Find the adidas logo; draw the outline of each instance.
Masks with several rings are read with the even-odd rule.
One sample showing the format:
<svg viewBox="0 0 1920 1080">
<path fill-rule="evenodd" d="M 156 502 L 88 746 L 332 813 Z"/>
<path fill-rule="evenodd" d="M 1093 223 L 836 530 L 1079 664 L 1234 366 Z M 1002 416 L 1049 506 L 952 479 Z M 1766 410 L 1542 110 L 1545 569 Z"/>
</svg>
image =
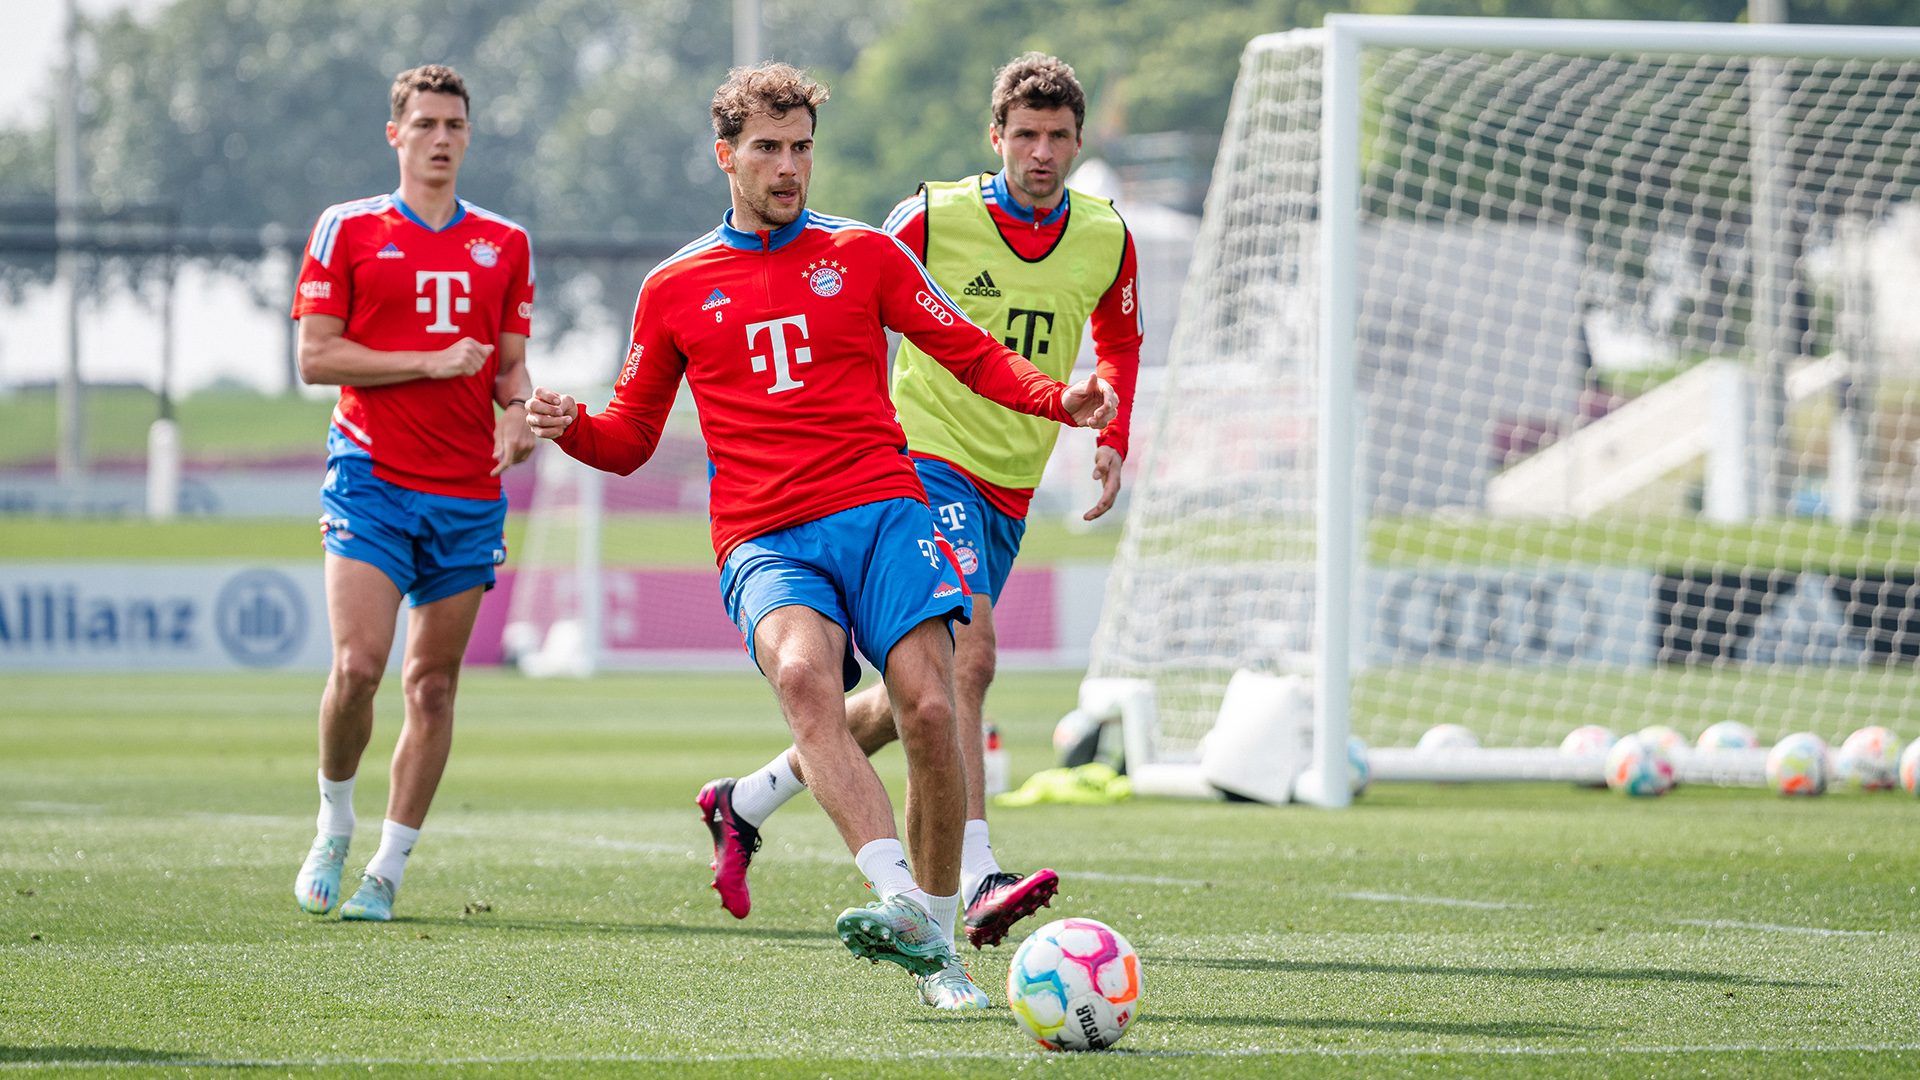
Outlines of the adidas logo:
<svg viewBox="0 0 1920 1080">
<path fill-rule="evenodd" d="M 404 258 L 404 254 L 391 240 L 387 245 L 376 253 L 376 258 L 387 259 L 391 259 Z"/>
<path fill-rule="evenodd" d="M 730 298 L 726 297 L 717 287 L 702 306 L 701 310 L 706 311 L 730 303 Z"/>
<path fill-rule="evenodd" d="M 993 281 L 989 272 L 983 271 L 966 286 L 962 290 L 964 296 L 1000 297 L 1003 295 Z"/>
</svg>

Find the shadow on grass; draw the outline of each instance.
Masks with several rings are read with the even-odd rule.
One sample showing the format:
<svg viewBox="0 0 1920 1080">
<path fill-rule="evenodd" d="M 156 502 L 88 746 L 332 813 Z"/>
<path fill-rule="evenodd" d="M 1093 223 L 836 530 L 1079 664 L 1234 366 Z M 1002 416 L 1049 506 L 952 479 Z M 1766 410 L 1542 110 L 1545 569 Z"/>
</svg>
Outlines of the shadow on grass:
<svg viewBox="0 0 1920 1080">
<path fill-rule="evenodd" d="M 541 932 L 580 932 L 613 933 L 637 936 L 673 935 L 704 935 L 743 939 L 771 939 L 839 945 L 829 926 L 816 930 L 781 929 L 756 926 L 706 926 L 694 924 L 649 924 L 599 920 L 589 921 L 524 919 L 466 918 L 456 916 L 405 916 L 392 919 L 392 925 L 414 928 L 436 927 L 476 931 Z"/>
<path fill-rule="evenodd" d="M 143 1062 L 163 1063 L 201 1059 L 201 1055 L 159 1051 L 138 1048 L 109 1046 L 20 1046 L 0 1045 L 0 1063 L 121 1062 Z"/>
<path fill-rule="evenodd" d="M 1360 974 L 1492 977 L 1570 982 L 1659 982 L 1783 988 L 1808 988 L 1831 987 L 1833 983 L 1765 979 L 1739 974 L 1659 968 L 1606 969 L 1578 967 L 1490 967 L 1327 961 L 1296 961 L 1248 958 L 1200 957 L 1154 957 L 1153 963 L 1223 970 L 1308 974 Z"/>
<path fill-rule="evenodd" d="M 1269 1028 L 1303 1030 L 1350 1030 L 1390 1033 L 1406 1033 L 1510 1038 L 1523 1040 L 1551 1037 L 1578 1037 L 1613 1028 L 1546 1022 L 1464 1022 L 1381 1020 L 1323 1017 L 1233 1016 L 1179 1016 L 1157 1015 L 1152 1018 L 1153 1024 L 1174 1026 L 1186 1024 L 1238 1028 Z"/>
</svg>

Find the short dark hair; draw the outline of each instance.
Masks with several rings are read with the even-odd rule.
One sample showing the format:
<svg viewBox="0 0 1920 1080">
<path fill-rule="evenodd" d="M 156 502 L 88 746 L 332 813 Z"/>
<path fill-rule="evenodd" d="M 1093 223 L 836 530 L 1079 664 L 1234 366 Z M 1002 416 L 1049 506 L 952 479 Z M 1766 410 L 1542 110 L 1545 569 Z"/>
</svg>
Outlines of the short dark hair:
<svg viewBox="0 0 1920 1080">
<path fill-rule="evenodd" d="M 1056 57 L 1032 50 L 1015 58 L 996 72 L 991 102 L 993 123 L 996 129 L 1004 129 L 1009 110 L 1015 106 L 1043 110 L 1065 107 L 1072 109 L 1077 133 L 1084 124 L 1086 109 L 1085 93 L 1071 66 Z"/>
<path fill-rule="evenodd" d="M 461 76 L 451 67 L 438 64 L 428 64 L 398 73 L 391 89 L 392 120 L 398 124 L 412 98 L 416 93 L 431 92 L 460 96 L 466 111 L 471 112 L 471 101 Z"/>
<path fill-rule="evenodd" d="M 830 96 L 827 88 L 810 80 L 798 69 L 783 62 L 769 62 L 750 67 L 736 67 L 730 71 L 728 79 L 717 90 L 711 106 L 713 128 L 717 138 L 734 142 L 752 113 L 759 112 L 776 119 L 783 119 L 791 109 L 805 107 L 813 124 L 817 128 L 817 108 Z"/>
</svg>

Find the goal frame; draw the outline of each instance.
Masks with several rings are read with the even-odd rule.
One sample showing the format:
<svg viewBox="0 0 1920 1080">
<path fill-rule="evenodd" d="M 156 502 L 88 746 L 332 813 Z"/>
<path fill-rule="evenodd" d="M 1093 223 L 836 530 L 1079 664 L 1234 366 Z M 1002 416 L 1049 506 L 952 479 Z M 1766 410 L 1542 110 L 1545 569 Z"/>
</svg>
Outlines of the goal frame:
<svg viewBox="0 0 1920 1080">
<path fill-rule="evenodd" d="M 1920 28 L 1720 24 L 1332 14 L 1319 31 L 1291 31 L 1316 35 L 1323 49 L 1320 150 L 1320 352 L 1317 375 L 1315 575 L 1313 755 L 1294 797 L 1329 809 L 1347 806 L 1352 800 L 1345 782 L 1351 703 L 1352 603 L 1325 603 L 1324 597 L 1354 597 L 1354 562 L 1327 553 L 1360 551 L 1356 517 L 1357 361 L 1363 48 L 1464 48 L 1576 54 L 1659 53 L 1739 57 L 1920 61 Z M 1278 45 L 1288 34 L 1255 37 L 1247 47 L 1247 58 Z"/>
</svg>

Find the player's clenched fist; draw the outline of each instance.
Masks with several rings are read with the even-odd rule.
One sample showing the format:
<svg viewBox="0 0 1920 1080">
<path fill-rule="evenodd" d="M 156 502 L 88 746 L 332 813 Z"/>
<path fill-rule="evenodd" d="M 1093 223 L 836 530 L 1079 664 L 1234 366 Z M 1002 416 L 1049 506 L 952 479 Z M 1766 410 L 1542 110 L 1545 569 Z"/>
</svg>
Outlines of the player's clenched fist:
<svg viewBox="0 0 1920 1080">
<path fill-rule="evenodd" d="M 1102 431 L 1117 417 L 1118 401 L 1116 390 L 1103 383 L 1097 375 L 1090 375 L 1084 382 L 1070 386 L 1062 395 L 1061 405 L 1073 418 L 1076 425 Z"/>
<path fill-rule="evenodd" d="M 446 379 L 471 375 L 481 370 L 495 346 L 482 344 L 470 338 L 464 337 L 447 348 L 427 355 L 424 374 L 431 379 Z"/>
<path fill-rule="evenodd" d="M 537 437 L 551 439 L 558 438 L 574 420 L 578 412 L 576 400 L 538 386 L 527 406 L 527 423 Z"/>
</svg>

